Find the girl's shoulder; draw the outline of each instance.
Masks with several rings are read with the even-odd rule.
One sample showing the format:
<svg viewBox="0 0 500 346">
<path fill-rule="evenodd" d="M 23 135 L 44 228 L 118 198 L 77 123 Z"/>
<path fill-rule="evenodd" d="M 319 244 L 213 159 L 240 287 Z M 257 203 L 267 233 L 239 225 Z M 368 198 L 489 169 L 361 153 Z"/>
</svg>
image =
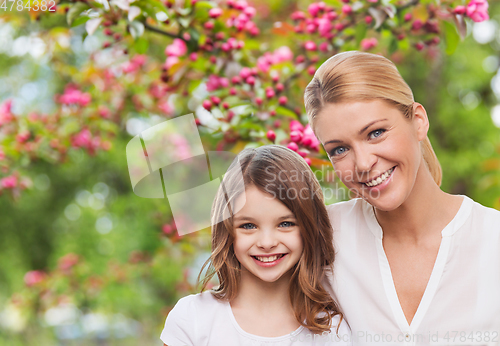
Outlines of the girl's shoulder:
<svg viewBox="0 0 500 346">
<path fill-rule="evenodd" d="M 189 295 L 180 299 L 174 307 L 169 313 L 166 319 L 164 328 L 160 338 L 165 344 L 173 346 L 182 345 L 198 345 L 205 335 L 208 335 L 215 320 L 222 320 L 228 315 L 223 312 L 227 303 L 216 298 L 212 295 L 211 291 L 205 291 L 201 293 Z"/>
<path fill-rule="evenodd" d="M 214 297 L 210 290 L 201 293 L 193 294 L 184 297 L 179 300 L 170 313 L 194 314 L 198 311 L 205 311 L 203 310 L 213 311 L 214 309 L 221 308 L 227 303 Z"/>
</svg>

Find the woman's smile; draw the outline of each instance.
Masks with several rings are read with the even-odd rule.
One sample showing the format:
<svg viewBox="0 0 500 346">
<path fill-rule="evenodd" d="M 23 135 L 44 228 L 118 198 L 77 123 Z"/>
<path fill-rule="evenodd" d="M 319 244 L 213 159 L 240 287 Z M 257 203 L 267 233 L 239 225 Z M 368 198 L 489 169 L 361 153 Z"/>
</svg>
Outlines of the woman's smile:
<svg viewBox="0 0 500 346">
<path fill-rule="evenodd" d="M 382 210 L 393 210 L 403 204 L 413 191 L 422 160 L 420 141 L 426 137 L 426 130 L 417 111 L 412 119 L 406 118 L 398 109 L 381 100 L 375 101 L 326 104 L 316 118 L 316 133 L 329 155 L 335 171 L 345 186 L 376 207 Z"/>
</svg>

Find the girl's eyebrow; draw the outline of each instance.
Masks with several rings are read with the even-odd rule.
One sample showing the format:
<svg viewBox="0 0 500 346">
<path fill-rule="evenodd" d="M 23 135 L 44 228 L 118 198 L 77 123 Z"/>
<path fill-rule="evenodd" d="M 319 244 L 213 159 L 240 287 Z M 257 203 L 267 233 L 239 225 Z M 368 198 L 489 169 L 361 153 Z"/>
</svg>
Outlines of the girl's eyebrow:
<svg viewBox="0 0 500 346">
<path fill-rule="evenodd" d="M 248 216 L 236 216 L 234 219 L 234 221 L 249 221 L 253 222 L 257 221 L 253 218 Z M 278 218 L 278 220 L 292 219 L 296 219 L 294 215 L 292 214 L 288 214 Z"/>
</svg>

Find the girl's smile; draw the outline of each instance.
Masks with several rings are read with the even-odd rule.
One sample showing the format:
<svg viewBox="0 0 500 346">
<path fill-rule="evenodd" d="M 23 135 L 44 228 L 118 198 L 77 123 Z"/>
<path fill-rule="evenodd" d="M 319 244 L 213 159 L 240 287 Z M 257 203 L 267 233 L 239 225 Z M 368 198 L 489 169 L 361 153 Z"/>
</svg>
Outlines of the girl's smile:
<svg viewBox="0 0 500 346">
<path fill-rule="evenodd" d="M 235 210 L 239 210 L 235 215 L 233 220 L 235 233 L 234 250 L 235 255 L 242 267 L 242 280 L 252 277 L 267 282 L 274 282 L 285 277 L 289 280 L 290 271 L 299 260 L 302 253 L 303 247 L 300 229 L 292 212 L 279 200 L 253 186 L 249 186 L 245 191 L 245 197 L 237 198 Z M 246 203 L 240 208 L 241 203 Z"/>
</svg>

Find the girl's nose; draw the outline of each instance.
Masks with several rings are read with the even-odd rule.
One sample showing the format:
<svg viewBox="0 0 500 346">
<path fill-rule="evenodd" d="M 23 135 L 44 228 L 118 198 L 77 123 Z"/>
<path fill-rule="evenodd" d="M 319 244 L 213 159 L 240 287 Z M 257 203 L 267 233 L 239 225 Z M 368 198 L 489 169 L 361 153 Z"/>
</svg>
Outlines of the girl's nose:
<svg viewBox="0 0 500 346">
<path fill-rule="evenodd" d="M 277 246 L 279 242 L 277 236 L 276 231 L 273 229 L 264 229 L 259 233 L 259 238 L 257 242 L 257 246 L 264 249 L 271 249 Z"/>
</svg>

